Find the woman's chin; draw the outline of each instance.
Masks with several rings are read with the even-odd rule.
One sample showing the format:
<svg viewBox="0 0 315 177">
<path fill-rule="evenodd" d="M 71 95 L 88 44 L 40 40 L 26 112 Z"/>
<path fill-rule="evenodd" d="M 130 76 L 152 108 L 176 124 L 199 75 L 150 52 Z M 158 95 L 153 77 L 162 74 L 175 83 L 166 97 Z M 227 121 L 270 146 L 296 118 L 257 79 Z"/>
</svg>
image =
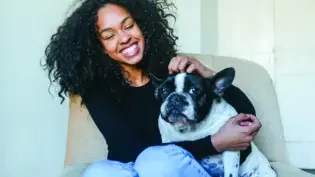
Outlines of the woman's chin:
<svg viewBox="0 0 315 177">
<path fill-rule="evenodd" d="M 142 60 L 143 56 L 142 58 L 142 55 L 135 55 L 137 56 L 129 57 L 125 57 L 124 61 L 125 59 L 125 62 L 124 63 L 128 65 L 135 65 L 139 64 Z"/>
<path fill-rule="evenodd" d="M 133 58 L 128 61 L 130 65 L 135 65 L 139 64 L 142 60 L 142 57 L 135 57 Z"/>
</svg>

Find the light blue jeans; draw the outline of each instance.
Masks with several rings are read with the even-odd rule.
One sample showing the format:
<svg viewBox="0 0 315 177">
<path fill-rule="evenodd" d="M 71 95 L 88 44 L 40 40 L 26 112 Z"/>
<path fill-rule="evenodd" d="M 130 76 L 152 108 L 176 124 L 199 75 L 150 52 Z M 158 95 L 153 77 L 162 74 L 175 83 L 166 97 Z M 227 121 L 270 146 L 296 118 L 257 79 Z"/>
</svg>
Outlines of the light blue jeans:
<svg viewBox="0 0 315 177">
<path fill-rule="evenodd" d="M 140 153 L 135 162 L 126 163 L 122 163 L 117 161 L 113 161 L 107 160 L 97 162 L 89 166 L 85 171 L 82 177 L 211 177 L 207 171 L 197 162 L 191 154 L 182 148 L 171 144 L 172 145 L 157 146 L 153 146 L 146 149 Z M 215 168 L 211 168 L 212 170 L 216 170 Z"/>
</svg>

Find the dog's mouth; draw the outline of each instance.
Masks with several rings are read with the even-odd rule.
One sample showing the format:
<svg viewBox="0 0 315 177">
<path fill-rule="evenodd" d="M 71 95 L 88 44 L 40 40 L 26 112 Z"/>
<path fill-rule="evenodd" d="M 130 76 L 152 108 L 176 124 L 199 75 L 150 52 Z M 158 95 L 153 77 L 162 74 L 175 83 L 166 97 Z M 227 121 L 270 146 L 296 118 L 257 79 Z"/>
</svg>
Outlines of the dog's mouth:
<svg viewBox="0 0 315 177">
<path fill-rule="evenodd" d="M 184 111 L 179 111 L 178 109 L 174 109 L 172 110 L 167 111 L 169 112 L 164 112 L 164 114 L 161 114 L 162 118 L 167 122 L 173 126 L 178 132 L 183 133 L 188 132 L 194 130 L 196 125 L 196 121 L 188 117 L 188 115 L 186 115 Z"/>
<path fill-rule="evenodd" d="M 162 115 L 163 119 L 170 123 L 174 125 L 175 124 L 181 124 L 183 125 L 190 124 L 191 120 L 183 113 L 182 112 L 175 109 L 172 110 L 168 112 L 164 115 Z"/>
</svg>

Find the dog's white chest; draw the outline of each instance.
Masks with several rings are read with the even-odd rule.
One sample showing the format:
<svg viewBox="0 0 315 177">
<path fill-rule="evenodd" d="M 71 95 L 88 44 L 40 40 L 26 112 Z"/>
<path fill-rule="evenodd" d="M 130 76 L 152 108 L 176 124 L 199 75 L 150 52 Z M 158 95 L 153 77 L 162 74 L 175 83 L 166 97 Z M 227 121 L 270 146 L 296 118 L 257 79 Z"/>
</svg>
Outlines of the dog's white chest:
<svg viewBox="0 0 315 177">
<path fill-rule="evenodd" d="M 203 121 L 198 124 L 196 129 L 197 130 L 183 133 L 181 133 L 175 130 L 174 127 L 165 121 L 160 117 L 158 123 L 159 123 L 159 127 L 163 143 L 175 142 L 184 141 L 191 141 L 195 140 L 200 139 L 213 134 L 219 130 L 226 122 L 228 119 L 236 115 L 237 113 L 235 109 L 224 100 L 222 99 L 219 103 L 215 102 L 213 103 L 212 107 L 207 116 Z"/>
</svg>

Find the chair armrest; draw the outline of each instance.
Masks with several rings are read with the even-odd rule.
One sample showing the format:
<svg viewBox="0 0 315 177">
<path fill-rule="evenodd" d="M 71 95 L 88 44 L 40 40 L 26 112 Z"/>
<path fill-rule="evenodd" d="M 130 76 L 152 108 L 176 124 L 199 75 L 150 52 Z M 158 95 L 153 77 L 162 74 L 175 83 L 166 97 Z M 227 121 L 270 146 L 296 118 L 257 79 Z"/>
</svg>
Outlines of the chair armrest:
<svg viewBox="0 0 315 177">
<path fill-rule="evenodd" d="M 273 168 L 276 172 L 278 177 L 315 177 L 315 175 L 312 174 L 299 169 L 299 168 L 280 162 L 271 162 L 272 169 Z"/>
<path fill-rule="evenodd" d="M 82 175 L 85 170 L 89 165 L 87 162 L 86 164 L 82 164 L 76 165 L 67 166 L 63 169 L 62 173 L 57 177 L 82 177 Z"/>
</svg>

